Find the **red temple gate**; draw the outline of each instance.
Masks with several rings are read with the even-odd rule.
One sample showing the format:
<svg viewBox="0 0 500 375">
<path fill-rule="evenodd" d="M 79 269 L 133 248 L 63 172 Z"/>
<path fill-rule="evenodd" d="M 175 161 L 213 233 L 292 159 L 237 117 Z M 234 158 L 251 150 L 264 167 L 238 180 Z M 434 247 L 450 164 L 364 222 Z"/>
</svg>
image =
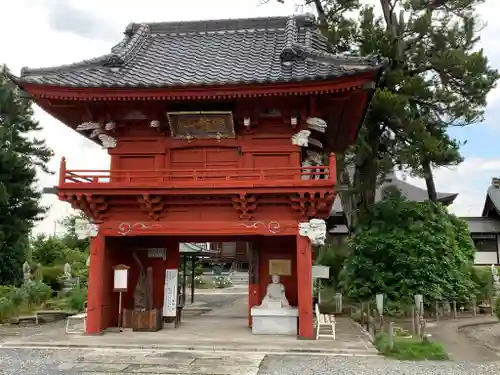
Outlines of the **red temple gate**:
<svg viewBox="0 0 500 375">
<path fill-rule="evenodd" d="M 124 264 L 130 267 L 130 289 L 124 296 L 124 307 L 131 310 L 138 271 L 132 255 L 135 249 L 151 247 L 167 249 L 166 257 L 150 259 L 141 253 L 143 265 L 153 269 L 153 308 L 162 309 L 164 302 L 165 269 L 179 267 L 179 242 L 228 241 L 249 241 L 252 245 L 250 264 L 249 308 L 260 304 L 270 279 L 269 260 L 286 259 L 291 261 L 292 273 L 282 278 L 288 299 L 299 311 L 299 337 L 313 338 L 312 281 L 312 248 L 309 238 L 299 235 L 299 223 L 328 216 L 335 197 L 336 176 L 334 152 L 341 151 L 353 143 L 382 71 L 383 63 L 377 59 L 337 56 L 328 52 L 326 39 L 318 31 L 312 18 L 308 15 L 295 17 L 128 25 L 124 38 L 108 55 L 66 66 L 41 69 L 23 69 L 21 77 L 10 77 L 50 114 L 107 149 L 111 157 L 110 170 L 71 170 L 62 159 L 57 189 L 60 199 L 83 211 L 100 228 L 91 243 L 87 334 L 97 334 L 118 322 L 118 297 L 113 291 L 113 265 Z"/>
</svg>

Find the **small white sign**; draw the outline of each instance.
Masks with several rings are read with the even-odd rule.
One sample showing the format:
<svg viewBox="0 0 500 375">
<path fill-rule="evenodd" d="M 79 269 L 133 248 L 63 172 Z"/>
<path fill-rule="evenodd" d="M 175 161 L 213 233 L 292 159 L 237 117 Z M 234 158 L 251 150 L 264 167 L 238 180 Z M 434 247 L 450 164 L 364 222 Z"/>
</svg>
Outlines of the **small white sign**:
<svg viewBox="0 0 500 375">
<path fill-rule="evenodd" d="M 168 317 L 176 317 L 177 299 L 178 273 L 178 269 L 167 269 L 165 275 L 164 303 L 163 308 L 163 316 Z"/>
<path fill-rule="evenodd" d="M 128 269 L 115 269 L 114 272 L 114 289 L 117 290 L 126 291 L 128 286 Z"/>
<path fill-rule="evenodd" d="M 319 265 L 313 265 L 312 270 L 312 278 L 327 279 L 330 277 L 329 272 L 329 268 L 331 267 Z"/>
</svg>

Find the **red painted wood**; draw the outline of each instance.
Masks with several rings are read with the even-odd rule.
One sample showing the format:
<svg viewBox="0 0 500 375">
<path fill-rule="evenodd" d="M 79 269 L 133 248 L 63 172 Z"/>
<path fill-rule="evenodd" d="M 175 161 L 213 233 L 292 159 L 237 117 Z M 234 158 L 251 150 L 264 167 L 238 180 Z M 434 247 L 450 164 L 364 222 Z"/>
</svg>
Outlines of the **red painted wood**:
<svg viewBox="0 0 500 375">
<path fill-rule="evenodd" d="M 298 292 L 299 327 L 299 337 L 306 339 L 314 339 L 312 295 L 312 251 L 311 244 L 308 238 L 303 236 L 297 235 L 296 239 L 297 261 L 297 284 L 299 285 Z"/>
<path fill-rule="evenodd" d="M 191 236 L 251 236 L 260 235 L 277 237 L 295 235 L 297 231 L 298 225 L 297 221 L 286 220 L 280 221 L 204 221 L 200 222 L 186 221 L 182 222 L 154 221 L 107 221 L 101 224 L 99 229 L 100 233 L 106 236 L 122 237 L 145 236 L 182 236 L 186 237 Z"/>
<path fill-rule="evenodd" d="M 96 237 L 91 240 L 90 255 L 90 261 L 88 287 L 87 328 L 86 334 L 98 334 L 102 333 L 105 327 L 104 324 L 103 307 L 104 301 L 104 287 L 103 278 L 106 273 L 105 266 L 105 238 L 103 234 L 99 233 Z"/>
<path fill-rule="evenodd" d="M 75 88 L 33 84 L 29 83 L 23 84 L 23 88 L 32 95 L 41 98 L 54 98 L 74 100 L 78 99 L 83 100 L 160 100 L 186 100 L 228 98 L 239 98 L 244 97 L 253 98 L 261 96 L 286 96 L 290 95 L 323 94 L 335 92 L 343 92 L 351 90 L 361 89 L 366 82 L 376 81 L 377 72 L 371 72 L 345 77 L 335 80 L 307 82 L 283 83 L 260 85 L 224 85 L 191 87 L 153 88 L 135 88 L 131 90 L 127 88 Z"/>
</svg>

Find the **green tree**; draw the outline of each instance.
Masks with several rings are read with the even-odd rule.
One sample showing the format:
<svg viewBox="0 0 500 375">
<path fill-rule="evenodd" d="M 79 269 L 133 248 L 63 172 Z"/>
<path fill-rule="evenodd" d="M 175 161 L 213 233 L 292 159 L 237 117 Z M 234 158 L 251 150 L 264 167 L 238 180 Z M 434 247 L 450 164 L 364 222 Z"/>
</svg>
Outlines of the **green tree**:
<svg viewBox="0 0 500 375">
<path fill-rule="evenodd" d="M 341 278 L 344 292 L 357 300 L 368 300 L 378 293 L 384 293 L 389 300 L 410 302 L 415 294 L 423 294 L 427 300 L 446 298 L 456 300 L 470 298 L 475 295 L 477 286 L 471 279 L 475 250 L 467 225 L 464 221 L 447 212 L 444 207 L 431 201 L 419 203 L 405 200 L 400 193 L 389 192 L 387 197 L 373 205 L 362 218 L 356 231 L 349 241 L 351 252 L 346 260 Z"/>
<path fill-rule="evenodd" d="M 0 74 L 0 284 L 14 284 L 22 280 L 22 265 L 25 259 L 29 241 L 29 234 L 34 224 L 46 210 L 40 205 L 41 191 L 36 187 L 37 179 L 37 168 L 44 172 L 48 172 L 46 165 L 53 154 L 44 141 L 33 136 L 42 128 L 34 119 L 30 101 L 21 95 L 20 90 L 5 77 L 6 67 Z"/>
<path fill-rule="evenodd" d="M 59 223 L 63 225 L 65 232 L 62 238 L 63 243 L 68 247 L 73 249 L 77 249 L 83 252 L 88 252 L 90 247 L 90 238 L 80 239 L 76 236 L 76 231 L 75 224 L 77 219 L 87 220 L 87 217 L 81 212 L 64 217 Z"/>
<path fill-rule="evenodd" d="M 487 94 L 494 86 L 499 76 L 497 70 L 491 68 L 483 51 L 477 48 L 480 21 L 473 10 L 484 0 L 448 0 L 444 6 L 440 1 L 432 4 L 427 0 L 380 0 L 376 5 L 364 3 L 358 0 L 304 0 L 305 4 L 312 5 L 316 11 L 320 28 L 330 42 L 331 52 L 360 56 L 378 54 L 388 59 L 388 64 L 355 145 L 343 155 L 337 154 L 338 181 L 351 189 L 339 192 L 352 231 L 358 220 L 374 202 L 376 185 L 388 170 L 396 167 L 425 178 L 431 200 L 437 200 L 432 173 L 432 167 L 457 164 L 462 160 L 459 151 L 460 143 L 449 137 L 447 131 L 450 126 L 464 126 L 482 121 Z M 351 165 L 356 166 L 352 181 L 348 178 L 347 169 Z"/>
</svg>

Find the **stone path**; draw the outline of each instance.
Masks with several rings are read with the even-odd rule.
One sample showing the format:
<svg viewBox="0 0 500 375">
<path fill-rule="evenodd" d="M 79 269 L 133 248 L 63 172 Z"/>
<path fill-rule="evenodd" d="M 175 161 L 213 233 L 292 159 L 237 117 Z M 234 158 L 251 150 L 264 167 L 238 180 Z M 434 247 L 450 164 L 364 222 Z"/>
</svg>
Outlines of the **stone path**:
<svg viewBox="0 0 500 375">
<path fill-rule="evenodd" d="M 493 319 L 490 317 L 479 317 L 474 319 L 463 319 L 451 320 L 429 323 L 427 330 L 432 335 L 431 338 L 442 343 L 452 360 L 457 361 L 466 361 L 479 362 L 496 361 L 500 361 L 500 354 L 490 350 L 476 341 L 469 338 L 458 331 L 459 327 L 466 324 L 488 322 Z"/>
<path fill-rule="evenodd" d="M 264 358 L 264 354 L 248 354 L 236 356 L 229 353 L 221 353 L 150 351 L 105 351 L 104 350 L 85 353 L 62 362 L 57 367 L 58 371 L 74 374 L 83 372 L 88 375 L 127 374 L 192 374 L 231 375 L 235 374 L 248 375 L 254 375 L 258 373 L 260 364 Z"/>
<path fill-rule="evenodd" d="M 305 355 L 257 355 L 253 353 L 222 353 L 190 353 L 187 357 L 185 353 L 158 351 L 113 351 L 73 349 L 45 350 L 34 349 L 0 349 L 0 375 L 133 375 L 172 374 L 185 375 L 189 374 L 226 375 L 230 370 L 232 375 L 400 375 L 499 375 L 500 362 L 477 363 L 444 361 L 440 362 L 425 361 L 419 362 L 390 360 L 382 357 L 352 357 Z"/>
</svg>

